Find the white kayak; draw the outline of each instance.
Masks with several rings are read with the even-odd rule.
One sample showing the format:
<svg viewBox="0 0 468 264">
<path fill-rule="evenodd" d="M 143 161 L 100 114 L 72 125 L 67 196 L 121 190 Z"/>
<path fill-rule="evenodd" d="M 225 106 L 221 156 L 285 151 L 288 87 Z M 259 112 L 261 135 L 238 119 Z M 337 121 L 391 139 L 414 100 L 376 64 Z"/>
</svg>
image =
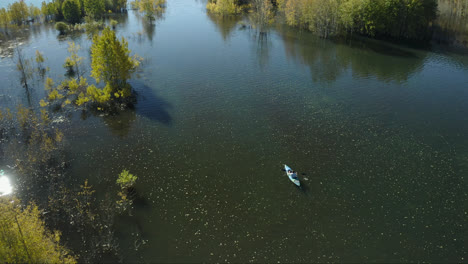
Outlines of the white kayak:
<svg viewBox="0 0 468 264">
<path fill-rule="evenodd" d="M 289 178 L 295 185 L 300 186 L 300 182 L 297 176 L 297 173 L 292 170 L 291 168 L 286 165 L 284 165 L 286 173 Z"/>
</svg>

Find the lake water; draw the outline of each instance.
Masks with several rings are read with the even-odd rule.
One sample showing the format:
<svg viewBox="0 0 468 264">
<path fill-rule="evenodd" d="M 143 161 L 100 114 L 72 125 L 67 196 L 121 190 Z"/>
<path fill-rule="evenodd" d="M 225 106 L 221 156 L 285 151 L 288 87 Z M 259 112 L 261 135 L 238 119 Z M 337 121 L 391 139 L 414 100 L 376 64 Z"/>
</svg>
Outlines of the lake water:
<svg viewBox="0 0 468 264">
<path fill-rule="evenodd" d="M 317 38 L 311 34 L 277 26 L 265 37 L 259 38 L 253 30 L 241 29 L 236 19 L 223 20 L 206 14 L 204 1 L 169 0 L 164 17 L 151 26 L 134 11 L 120 17 L 116 32 L 128 39 L 130 49 L 145 59 L 140 73 L 130 82 L 139 94 L 136 108 L 111 117 L 73 117 L 65 135 L 70 154 L 72 178 L 81 183 L 87 178 L 99 193 L 114 192 L 116 175 L 125 168 L 139 177 L 136 187 L 144 202 L 136 205 L 132 217 L 119 219 L 116 232 L 125 262 L 381 262 L 465 262 L 467 257 L 468 151 L 468 55 L 435 47 L 430 50 L 420 50 L 367 40 L 338 43 Z M 22 40 L 25 55 L 32 57 L 36 49 L 44 53 L 53 79 L 64 79 L 62 66 L 67 54 L 67 41 L 72 39 L 83 47 L 84 64 L 89 65 L 89 41 L 85 35 L 60 38 L 52 26 L 32 27 Z M 35 82 L 28 98 L 20 84 L 13 60 L 7 57 L 0 61 L 0 105 L 4 107 L 19 104 L 36 106 L 45 93 L 39 81 Z M 299 171 L 302 189 L 295 188 L 282 170 L 284 163 Z M 145 242 L 135 251 L 135 241 Z"/>
</svg>

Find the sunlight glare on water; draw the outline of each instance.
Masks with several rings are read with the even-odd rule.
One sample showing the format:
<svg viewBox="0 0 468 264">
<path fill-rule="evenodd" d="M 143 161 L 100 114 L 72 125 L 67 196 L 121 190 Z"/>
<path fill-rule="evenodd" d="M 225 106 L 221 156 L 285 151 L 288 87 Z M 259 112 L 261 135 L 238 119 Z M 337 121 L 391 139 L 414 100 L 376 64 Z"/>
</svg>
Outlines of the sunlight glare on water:
<svg viewBox="0 0 468 264">
<path fill-rule="evenodd" d="M 4 176 L 0 176 L 0 196 L 3 196 L 8 195 L 12 193 L 13 189 L 8 177 Z"/>
</svg>

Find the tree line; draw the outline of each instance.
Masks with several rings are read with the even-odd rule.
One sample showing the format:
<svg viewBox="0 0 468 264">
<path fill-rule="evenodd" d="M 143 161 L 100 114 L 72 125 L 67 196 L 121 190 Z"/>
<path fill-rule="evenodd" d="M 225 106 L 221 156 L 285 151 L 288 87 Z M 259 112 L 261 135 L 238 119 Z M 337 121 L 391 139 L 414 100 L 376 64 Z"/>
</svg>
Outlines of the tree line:
<svg viewBox="0 0 468 264">
<path fill-rule="evenodd" d="M 107 12 L 123 12 L 126 8 L 127 4 L 127 0 L 53 0 L 50 2 L 43 1 L 40 8 L 33 5 L 32 4 L 28 6 L 24 0 L 20 0 L 12 4 L 9 4 L 7 8 L 0 8 L 0 24 L 5 28 L 10 25 L 22 25 L 42 17 L 45 20 L 53 20 L 60 21 L 64 20 L 70 23 L 79 23 L 83 17 L 88 16 L 96 19 L 102 17 Z"/>
<path fill-rule="evenodd" d="M 243 10 L 247 10 L 254 17 L 253 26 L 262 28 L 271 23 L 273 19 L 281 20 L 289 25 L 312 31 L 325 38 L 347 34 L 359 34 L 371 37 L 399 39 L 411 39 L 424 40 L 430 37 L 432 23 L 437 17 L 438 0 L 209 0 L 207 7 L 208 11 L 225 16 L 239 13 Z"/>
</svg>

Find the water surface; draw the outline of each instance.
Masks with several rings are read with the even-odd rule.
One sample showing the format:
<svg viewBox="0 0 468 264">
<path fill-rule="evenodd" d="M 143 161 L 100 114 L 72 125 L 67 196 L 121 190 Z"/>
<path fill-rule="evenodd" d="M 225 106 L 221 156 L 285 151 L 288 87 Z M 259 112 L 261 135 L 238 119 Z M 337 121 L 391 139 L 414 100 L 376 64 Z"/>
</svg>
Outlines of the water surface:
<svg viewBox="0 0 468 264">
<path fill-rule="evenodd" d="M 340 43 L 319 39 L 307 33 L 277 26 L 267 37 L 258 37 L 253 30 L 241 29 L 236 19 L 222 20 L 205 13 L 203 1 L 169 0 L 165 15 L 152 26 L 132 10 L 118 19 L 117 34 L 128 38 L 130 49 L 145 59 L 141 73 L 130 82 L 139 94 L 137 108 L 115 116 L 79 118 L 74 116 L 66 133 L 72 161 L 70 171 L 77 184 L 89 179 L 99 193 L 113 192 L 116 175 L 124 168 L 139 176 L 136 188 L 143 199 L 135 207 L 133 217 L 119 218 L 116 232 L 125 262 L 199 262 L 203 261 L 258 262 L 411 262 L 415 261 L 462 262 L 467 253 L 466 246 L 468 142 L 468 91 L 468 56 L 438 49 L 431 51 L 413 49 L 376 41 L 365 40 Z M 45 52 L 53 79 L 64 79 L 62 66 L 67 53 L 67 41 L 72 39 L 83 47 L 82 55 L 88 65 L 90 41 L 84 34 L 63 38 L 50 26 L 37 26 L 23 37 L 25 54 L 32 57 L 36 49 Z M 10 106 L 20 103 L 33 106 L 44 96 L 41 80 L 37 80 L 27 100 L 26 91 L 19 85 L 12 58 L 0 60 L 0 105 Z M 281 170 L 284 163 L 301 173 L 302 189 L 296 188 Z"/>
</svg>

